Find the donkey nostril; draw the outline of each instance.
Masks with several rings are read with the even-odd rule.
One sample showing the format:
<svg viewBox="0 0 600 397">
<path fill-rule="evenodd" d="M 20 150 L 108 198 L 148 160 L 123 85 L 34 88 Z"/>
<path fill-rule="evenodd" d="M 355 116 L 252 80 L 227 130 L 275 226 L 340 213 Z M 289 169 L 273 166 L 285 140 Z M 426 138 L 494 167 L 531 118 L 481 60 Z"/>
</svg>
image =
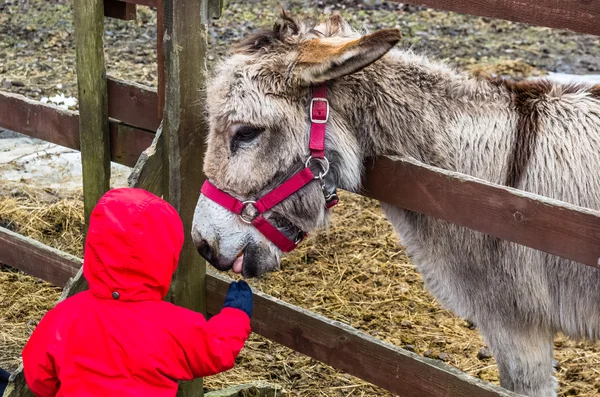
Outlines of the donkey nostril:
<svg viewBox="0 0 600 397">
<path fill-rule="evenodd" d="M 200 255 L 206 260 L 212 264 L 216 258 L 214 252 L 207 241 L 203 239 L 197 244 L 197 249 Z"/>
</svg>

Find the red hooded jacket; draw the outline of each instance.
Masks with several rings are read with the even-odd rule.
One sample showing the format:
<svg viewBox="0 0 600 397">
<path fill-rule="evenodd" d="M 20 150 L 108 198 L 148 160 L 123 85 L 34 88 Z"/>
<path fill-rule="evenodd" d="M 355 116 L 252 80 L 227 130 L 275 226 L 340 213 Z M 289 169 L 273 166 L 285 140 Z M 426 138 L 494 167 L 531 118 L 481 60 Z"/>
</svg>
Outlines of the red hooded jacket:
<svg viewBox="0 0 600 397">
<path fill-rule="evenodd" d="M 177 381 L 212 375 L 230 369 L 250 333 L 250 318 L 241 310 L 227 307 L 207 322 L 201 314 L 163 301 L 176 268 L 183 243 L 183 227 L 177 212 L 165 201 L 141 189 L 122 188 L 109 191 L 99 202 L 91 216 L 84 257 L 84 276 L 88 280 L 90 289 L 63 301 L 45 315 L 35 330 L 23 351 L 24 374 L 30 388 L 38 397 L 135 396 L 176 396 Z"/>
</svg>

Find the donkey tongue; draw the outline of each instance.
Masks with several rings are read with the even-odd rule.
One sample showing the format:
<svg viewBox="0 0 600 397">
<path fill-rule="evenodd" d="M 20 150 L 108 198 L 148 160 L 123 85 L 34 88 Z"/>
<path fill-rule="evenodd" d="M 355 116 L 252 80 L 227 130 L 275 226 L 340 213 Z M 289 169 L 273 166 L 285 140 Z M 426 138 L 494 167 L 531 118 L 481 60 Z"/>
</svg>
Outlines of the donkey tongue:
<svg viewBox="0 0 600 397">
<path fill-rule="evenodd" d="M 236 258 L 236 259 L 233 264 L 232 271 L 237 274 L 239 274 L 242 272 L 243 262 L 243 254 Z"/>
</svg>

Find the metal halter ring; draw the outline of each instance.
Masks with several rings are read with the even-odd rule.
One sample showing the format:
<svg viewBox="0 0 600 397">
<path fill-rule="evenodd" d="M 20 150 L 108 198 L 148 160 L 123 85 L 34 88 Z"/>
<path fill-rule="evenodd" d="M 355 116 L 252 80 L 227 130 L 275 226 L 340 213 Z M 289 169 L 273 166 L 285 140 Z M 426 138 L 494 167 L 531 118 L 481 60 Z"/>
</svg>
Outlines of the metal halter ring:
<svg viewBox="0 0 600 397">
<path fill-rule="evenodd" d="M 298 236 L 294 242 L 295 245 L 297 245 L 303 240 L 304 236 L 304 232 L 300 231 L 302 232 L 299 232 Z"/>
<path fill-rule="evenodd" d="M 250 201 L 246 201 L 242 202 L 243 206 L 239 216 L 242 221 L 247 224 L 252 224 L 252 221 L 255 219 L 248 219 L 244 217 L 244 212 L 246 208 L 249 204 L 253 204 L 252 205 L 256 204 L 256 201 L 248 200 Z"/>
<path fill-rule="evenodd" d="M 313 158 L 312 156 L 308 156 L 310 157 L 306 160 L 305 165 L 307 168 L 310 166 L 311 160 L 322 160 L 323 162 L 319 161 L 319 163 L 323 169 L 323 172 L 318 174 L 314 179 L 318 179 L 321 180 L 328 174 L 330 167 L 329 161 L 326 157 L 320 158 Z"/>
</svg>

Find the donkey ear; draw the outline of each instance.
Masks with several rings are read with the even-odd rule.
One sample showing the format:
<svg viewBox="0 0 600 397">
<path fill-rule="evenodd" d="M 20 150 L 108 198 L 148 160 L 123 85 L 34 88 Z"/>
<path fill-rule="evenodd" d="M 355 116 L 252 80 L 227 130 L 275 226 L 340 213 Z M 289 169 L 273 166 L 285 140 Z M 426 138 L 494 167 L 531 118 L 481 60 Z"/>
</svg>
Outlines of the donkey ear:
<svg viewBox="0 0 600 397">
<path fill-rule="evenodd" d="M 317 84 L 356 72 L 376 61 L 384 55 L 398 43 L 402 36 L 398 29 L 385 29 L 357 39 L 336 37 L 315 39 L 304 42 L 299 45 L 299 52 L 296 67 L 297 78 L 309 84 Z"/>
</svg>

